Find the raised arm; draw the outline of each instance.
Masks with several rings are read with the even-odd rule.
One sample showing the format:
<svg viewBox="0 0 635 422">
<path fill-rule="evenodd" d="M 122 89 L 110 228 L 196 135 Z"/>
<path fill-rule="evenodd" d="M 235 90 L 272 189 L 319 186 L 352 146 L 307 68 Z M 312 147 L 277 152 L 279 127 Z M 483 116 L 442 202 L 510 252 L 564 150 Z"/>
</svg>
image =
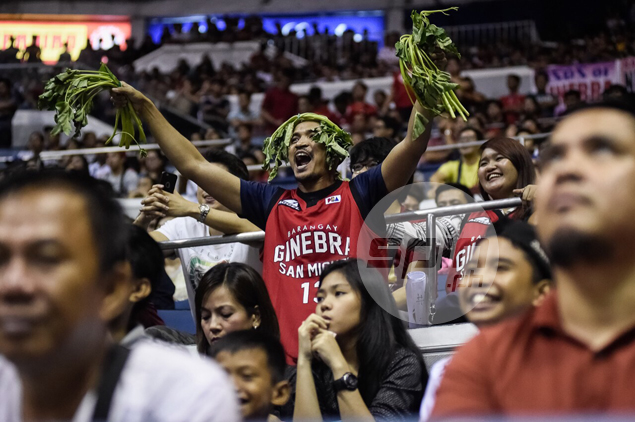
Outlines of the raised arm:
<svg viewBox="0 0 635 422">
<path fill-rule="evenodd" d="M 430 112 L 424 110 L 417 101 L 413 108 L 409 121 L 405 139 L 394 148 L 386 158 L 382 164 L 382 174 L 388 193 L 405 185 L 414 173 L 421 157 L 427 148 L 430 138 L 433 116 Z M 421 113 L 428 122 L 423 133 L 417 139 L 413 139 L 413 131 L 415 123 L 416 112 Z M 434 62 L 438 69 L 444 70 L 447 64 L 447 60 L 442 50 L 437 47 L 434 52 L 429 55 Z"/>
<path fill-rule="evenodd" d="M 382 164 L 382 174 L 388 193 L 405 185 L 413 174 L 421 157 L 426 150 L 430 137 L 432 122 L 432 118 L 431 114 L 423 110 L 417 101 L 413 109 L 409 121 L 407 133 L 405 139 L 393 148 Z M 415 115 L 417 111 L 423 115 L 429 122 L 424 132 L 420 135 L 418 139 L 413 139 L 413 130 L 415 119 Z"/>
<path fill-rule="evenodd" d="M 175 128 L 171 126 L 151 101 L 141 93 L 122 81 L 122 87 L 112 89 L 113 101 L 117 107 L 124 107 L 129 100 L 137 113 L 145 123 L 160 146 L 163 152 L 182 175 L 192 180 L 227 207 L 240 215 L 242 211 L 240 196 L 240 179 L 233 175 L 209 163 L 205 159 L 191 142 L 180 134 Z"/>
</svg>

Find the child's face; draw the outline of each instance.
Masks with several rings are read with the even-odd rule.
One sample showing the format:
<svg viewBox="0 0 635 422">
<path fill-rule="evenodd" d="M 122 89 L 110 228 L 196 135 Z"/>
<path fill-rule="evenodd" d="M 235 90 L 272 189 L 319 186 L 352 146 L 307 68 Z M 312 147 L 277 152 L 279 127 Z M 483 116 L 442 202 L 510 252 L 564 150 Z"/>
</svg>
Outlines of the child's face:
<svg viewBox="0 0 635 422">
<path fill-rule="evenodd" d="M 531 307 L 538 298 L 539 294 L 538 287 L 532 282 L 533 268 L 523 251 L 515 246 L 507 238 L 499 237 L 495 240 L 487 239 L 478 244 L 471 259 L 466 266 L 464 281 L 465 286 L 459 288 L 459 301 L 462 310 L 470 321 L 476 324 L 493 323 L 523 311 Z"/>
<path fill-rule="evenodd" d="M 266 352 L 259 348 L 242 350 L 232 353 L 228 351 L 221 351 L 215 356 L 216 361 L 223 367 L 233 380 L 241 407 L 242 416 L 246 419 L 266 419 L 274 405 L 284 405 L 288 399 L 288 382 L 284 381 L 274 385 L 271 372 L 268 365 Z"/>
</svg>

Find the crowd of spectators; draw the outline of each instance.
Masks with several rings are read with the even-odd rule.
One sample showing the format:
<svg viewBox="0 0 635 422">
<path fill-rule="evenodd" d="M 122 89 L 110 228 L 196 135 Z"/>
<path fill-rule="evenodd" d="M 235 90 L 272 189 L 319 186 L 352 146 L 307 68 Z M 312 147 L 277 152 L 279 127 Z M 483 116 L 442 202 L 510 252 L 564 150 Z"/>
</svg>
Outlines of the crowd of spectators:
<svg viewBox="0 0 635 422">
<path fill-rule="evenodd" d="M 368 63 L 364 57 L 371 49 L 364 36 L 358 43 L 347 32 L 341 39 L 331 34 L 318 33 L 304 38 L 309 44 L 331 39 L 348 45 L 349 55 L 340 65 L 327 58 L 311 61 L 305 67 L 297 68 L 280 52 L 272 57 L 266 53 L 266 42 L 241 69 L 225 62 L 218 68 L 211 57 L 205 56 L 199 65 L 191 66 L 183 59 L 169 75 L 157 71 L 135 73 L 131 62 L 158 47 L 148 35 L 141 45 L 130 39 L 125 50 L 116 45 L 106 51 L 95 51 L 89 46 L 81 52 L 78 62 L 93 66 L 105 58 L 121 79 L 129 82 L 158 103 L 200 122 L 202 129 L 186 134 L 191 140 L 231 139 L 231 144 L 225 148 L 249 165 L 262 164 L 265 158 L 260 146 L 264 138 L 290 117 L 298 113 L 312 112 L 324 115 L 349 132 L 355 145 L 372 135 L 397 140 L 402 139 L 412 106 L 399 74 L 393 46 L 399 34 L 387 34 L 384 47 L 373 52 Z M 581 62 L 611 59 L 633 53 L 634 46 L 619 19 L 605 32 L 569 43 L 516 46 L 506 43 L 465 48 L 461 59 L 450 57 L 446 68 L 458 85 L 457 96 L 470 112 L 468 121 L 439 117 L 434 120 L 430 145 L 437 146 L 490 138 L 501 135 L 526 137 L 550 131 L 558 117 L 582 104 L 580 92 L 573 90 L 566 93 L 562 103 L 546 90 L 548 75 L 543 70 L 547 64 Z M 63 168 L 88 170 L 92 175 L 109 181 L 119 196 L 143 197 L 158 180 L 161 172 L 152 169 L 152 161 L 157 161 L 162 169 L 170 165 L 159 152 L 151 152 L 148 158 L 117 154 L 67 157 L 42 163 L 37 157 L 41 152 L 104 146 L 105 136 L 99 139 L 88 131 L 79 139 L 68 139 L 62 145 L 59 136 L 50 136 L 50 128 L 30 134 L 25 150 L 17 153 L 16 157 L 35 166 L 58 166 Z M 60 68 L 54 68 L 44 72 L 16 71 L 0 82 L 0 146 L 11 147 L 11 119 L 16 109 L 34 109 L 45 80 Z M 428 165 L 425 177 L 434 182 L 461 182 L 476 192 L 476 147 L 446 151 L 429 151 L 421 158 L 420 165 Z M 528 64 L 536 68 L 535 91 L 528 95 L 519 94 L 521 79 L 512 73 L 507 78 L 508 94 L 499 98 L 489 98 L 478 92 L 470 78 L 460 76 L 463 70 L 481 67 L 506 66 Z M 165 27 L 160 43 L 225 42 L 268 38 L 258 18 L 250 18 L 239 31 L 236 22 L 228 19 L 228 28 L 220 32 L 210 20 L 205 34 L 200 33 L 195 25 L 186 33 L 179 24 Z M 321 89 L 315 85 L 306 95 L 296 95 L 288 89 L 292 83 L 305 80 L 336 81 L 342 79 L 358 79 L 350 91 L 342 91 L 330 101 L 323 98 Z M 390 91 L 379 90 L 370 98 L 368 87 L 358 78 L 391 75 L 394 80 Z M 114 122 L 114 110 L 106 93 L 97 98 L 93 114 L 106 122 Z M 524 142 L 531 155 L 537 158 L 541 140 L 528 138 Z M 24 57 L 26 63 L 39 61 L 35 38 Z M 628 95 L 624 87 L 616 85 L 605 91 L 605 97 Z M 12 47 L 0 53 L 0 62 L 10 62 L 18 51 Z M 259 111 L 252 107 L 252 95 L 261 92 L 265 94 Z M 267 172 L 251 170 L 251 180 L 266 180 Z M 296 35 L 281 36 L 281 27 L 274 37 L 276 44 Z M 59 60 L 66 62 L 69 57 L 66 51 Z M 189 197 L 194 200 L 195 190 L 190 187 Z M 229 95 L 236 95 L 237 101 L 230 101 Z M 26 144 L 14 139 L 13 144 Z"/>
<path fill-rule="evenodd" d="M 362 98 L 374 107 L 360 107 L 361 87 L 340 95 L 327 103 L 314 93 L 298 100 L 282 96 L 278 90 L 288 83 L 348 80 L 394 75 L 397 64 L 394 46 L 400 34 L 388 33 L 382 48 L 369 41 L 367 32 L 357 39 L 350 30 L 339 37 L 324 31 L 298 39 L 293 31 L 283 37 L 280 27 L 277 34 L 266 34 L 258 17 L 246 18 L 243 29 L 238 29 L 237 19 L 227 18 L 227 29 L 220 32 L 213 21 L 206 22 L 207 31 L 201 34 L 196 23 L 185 33 L 181 24 L 165 25 L 160 44 L 155 44 L 149 34 L 140 44 L 134 39 L 126 40 L 125 49 L 115 43 L 109 50 L 93 50 L 89 41 L 77 60 L 82 66 L 96 67 L 101 60 L 106 61 L 116 74 L 142 90 L 157 101 L 213 127 L 220 136 L 236 135 L 237 119 L 252 125 L 252 135 L 258 138 L 269 134 L 275 123 L 293 113 L 309 109 L 338 117 L 338 123 L 349 125 L 353 133 L 370 130 L 375 126 L 371 116 L 389 114 L 391 106 L 406 110 L 400 114 L 402 122 L 408 117 L 408 97 L 401 87 L 397 91 L 378 93 L 373 99 Z M 485 124 L 497 123 L 512 124 L 518 120 L 531 133 L 537 126 L 531 122 L 524 125 L 526 120 L 553 116 L 554 99 L 544 92 L 544 79 L 535 81 L 539 91 L 524 104 L 524 98 L 512 92 L 499 103 L 484 103 L 498 98 L 485 98 L 474 90 L 473 81 L 458 76 L 461 71 L 470 69 L 528 65 L 540 71 L 550 64 L 585 63 L 610 60 L 635 54 L 635 39 L 623 20 L 608 21 L 606 30 L 581 39 L 554 43 L 539 43 L 502 41 L 475 45 L 459 45 L 463 57 L 453 60 L 448 69 L 456 82 L 461 84 L 462 101 L 479 108 Z M 205 56 L 198 65 L 192 66 L 183 60 L 168 75 L 155 70 L 135 72 L 133 61 L 166 43 L 211 42 L 233 42 L 242 40 L 261 40 L 261 47 L 246 64 L 214 63 L 214 57 Z M 5 73 L 12 84 L 13 108 L 34 109 L 46 79 L 59 69 L 53 68 L 49 71 L 15 71 Z M 246 107 L 232 111 L 226 95 L 243 95 L 242 104 L 246 104 L 249 94 L 269 92 L 268 101 L 260 116 L 245 115 Z M 308 64 L 299 67 L 282 54 L 289 40 L 306 43 Z M 32 63 L 40 61 L 35 38 L 22 56 L 25 63 Z M 18 50 L 12 45 L 0 53 L 0 64 L 16 62 Z M 114 120 L 106 98 L 102 106 L 93 112 L 107 121 Z M 272 116 L 271 100 L 284 99 L 286 104 L 282 111 L 272 111 L 282 116 Z M 60 63 L 66 65 L 70 57 L 66 50 L 60 57 Z M 272 41 L 277 53 L 267 51 L 268 41 Z M 7 108 L 3 103 L 0 113 L 4 117 Z M 5 89 L 0 88 L 0 95 L 5 96 Z M 574 101 L 575 92 L 568 97 Z"/>
<path fill-rule="evenodd" d="M 149 188 L 134 226 L 128 225 L 111 192 L 126 187 L 125 155 L 113 153 L 91 167 L 70 157 L 66 172 L 47 170 L 19 172 L 0 182 L 0 250 L 4 251 L 0 281 L 0 417 L 5 421 L 68 419 L 79 413 L 97 420 L 173 420 L 176 416 L 193 421 L 284 420 L 399 420 L 475 416 L 615 414 L 621 417 L 635 410 L 630 394 L 633 384 L 633 271 L 632 256 L 635 168 L 635 109 L 629 99 L 608 97 L 600 104 L 570 109 L 558 123 L 536 169 L 528 149 L 512 139 L 498 135 L 477 149 L 461 148 L 461 160 L 478 159 L 477 188 L 484 201 L 522 197 L 522 206 L 438 218 L 435 246 L 451 257 L 445 295 L 437 300 L 433 324 L 473 321 L 481 332 L 450 358 L 434 363 L 429 374 L 420 351 L 398 316 L 404 298 L 387 286 L 388 268 L 370 266 L 343 246 L 339 234 L 359 236 L 367 229 L 354 226 L 374 204 L 382 208 L 380 215 L 403 211 L 403 187 L 430 139 L 428 133 L 398 143 L 387 137 L 370 137 L 351 148 L 352 181 L 340 181 L 310 134 L 320 126 L 310 119 L 295 126 L 289 148 L 293 170 L 303 190 L 289 190 L 247 181 L 247 167 L 234 154 L 213 150 L 203 156 L 153 108 L 151 101 L 130 86 L 114 90 L 114 104 L 145 104 L 144 121 L 155 130 L 158 143 L 177 167 L 199 184 L 199 206 L 179 214 L 180 200 L 156 185 Z M 267 228 L 261 255 L 253 244 L 227 243 L 222 251 L 213 247 L 185 248 L 188 297 L 195 317 L 196 337 L 164 326 L 156 308 L 170 305 L 173 287 L 164 277 L 162 252 L 154 241 L 254 231 Z M 429 265 L 410 245 L 427 241 L 423 222 L 388 224 L 389 239 L 399 233 L 404 246 L 399 259 Z M 324 264 L 321 273 L 306 277 L 270 270 L 283 260 L 285 243 L 274 236 L 297 234 L 297 254 L 288 250 L 286 263 Z M 510 93 L 500 113 L 500 121 L 511 121 L 521 110 L 516 78 L 509 77 Z M 466 186 L 436 191 L 436 203 L 463 204 L 474 199 Z M 167 165 L 161 154 L 151 150 L 143 166 L 150 181 Z M 32 135 L 33 161 L 44 143 L 55 145 L 54 136 Z M 459 142 L 480 137 L 478 128 L 464 127 Z M 329 256 L 343 255 L 350 259 L 318 263 Z M 78 384 L 76 373 L 97 374 Z M 378 202 L 394 190 L 393 204 Z M 375 128 L 390 133 L 389 121 Z M 90 171 L 104 171 L 105 176 L 87 177 Z M 100 144 L 89 134 L 84 143 Z M 309 220 L 304 228 L 293 220 Z M 297 321 L 300 307 L 308 312 Z M 441 262 L 430 270 L 444 270 Z"/>
<path fill-rule="evenodd" d="M 0 182 L 0 420 L 10 422 L 26 420 L 232 421 L 247 420 L 395 420 L 469 417 L 624 416 L 634 412 L 635 342 L 635 222 L 635 110 L 631 95 L 619 84 L 606 89 L 601 104 L 583 104 L 579 91 L 566 92 L 563 104 L 545 90 L 548 80 L 543 65 L 563 60 L 602 59 L 633 53 L 627 41 L 600 35 L 581 49 L 544 58 L 542 51 L 506 50 L 503 44 L 447 61 L 447 70 L 458 85 L 457 95 L 471 114 L 467 122 L 437 116 L 430 130 L 413 139 L 410 99 L 396 72 L 391 92 L 377 91 L 371 100 L 362 80 L 328 103 L 317 86 L 301 97 L 288 89 L 300 73 L 279 54 L 271 65 L 263 51 L 254 56 L 252 70 L 237 71 L 226 64 L 217 72 L 209 58 L 195 69 L 182 62 L 172 74 L 134 74 L 124 63 L 115 70 L 138 89 L 124 85 L 98 101 L 97 111 L 108 117 L 109 105 L 135 107 L 161 149 L 148 151 L 146 157 L 117 152 L 43 160 L 42 152 L 104 147 L 106 138 L 89 131 L 63 142 L 48 128 L 30 134 L 26 149 L 16 154 L 19 170 L 3 173 Z M 447 276 L 446 286 L 435 301 L 430 324 L 473 322 L 480 332 L 453 355 L 428 369 L 398 310 L 413 311 L 406 294 L 420 268 Z M 299 189 L 286 189 L 264 183 L 266 172 L 249 172 L 247 166 L 265 161 L 255 137 L 269 135 L 295 113 L 322 113 L 353 135 L 347 167 L 352 180 L 342 181 L 326 148 L 312 137 L 323 127 L 312 117 L 295 123 L 284 148 Z M 424 195 L 413 184 L 419 164 L 441 164 L 430 180 L 442 185 L 425 192 L 440 206 L 519 198 L 517 207 L 438 217 L 432 246 L 425 220 L 386 224 L 384 216 L 418 209 Z M 508 93 L 500 98 L 485 98 L 461 72 L 495 52 L 507 66 L 522 61 L 536 65 L 535 93 L 521 96 L 519 76 L 506 77 Z M 178 249 L 181 280 L 167 280 L 170 261 L 155 242 L 254 232 L 265 231 L 263 243 L 229 243 Z M 171 308 L 175 299 L 187 299 L 194 319 L 195 336 L 166 327 L 157 309 Z M 204 130 L 180 135 L 145 94 L 204 123 Z M 17 102 L 10 80 L 0 80 L 0 131 L 4 133 L 12 112 L 29 101 Z M 255 19 L 229 38 L 209 23 L 205 41 L 232 41 L 265 35 Z M 139 216 L 129 225 L 114 197 L 142 198 Z M 233 138 L 227 147 L 198 151 L 190 140 Z M 182 173 L 178 189 L 172 193 L 159 183 L 163 171 Z M 197 41 L 178 27 L 163 42 Z M 250 108 L 251 94 L 266 92 L 258 114 Z M 425 151 L 429 145 L 458 144 L 457 152 Z M 439 249 L 440 263 L 419 251 L 419 245 Z M 510 138 L 553 132 L 548 141 Z M 369 253 L 383 263 L 370 265 L 362 259 Z M 36 61 L 38 52 L 32 47 L 26 62 Z M 397 247 L 397 255 L 389 256 L 385 244 Z M 232 108 L 228 94 L 237 94 L 237 107 Z M 488 138 L 481 146 L 461 144 Z M 377 57 L 393 57 L 382 49 Z"/>
</svg>

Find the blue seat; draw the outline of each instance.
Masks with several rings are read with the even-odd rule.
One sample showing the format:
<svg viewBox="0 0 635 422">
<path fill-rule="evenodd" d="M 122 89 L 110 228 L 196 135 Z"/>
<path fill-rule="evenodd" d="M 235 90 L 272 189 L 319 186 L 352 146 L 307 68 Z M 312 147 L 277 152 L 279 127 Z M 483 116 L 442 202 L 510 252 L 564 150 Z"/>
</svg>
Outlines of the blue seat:
<svg viewBox="0 0 635 422">
<path fill-rule="evenodd" d="M 188 299 L 180 301 L 175 301 L 175 310 L 190 310 L 190 307 Z"/>
<path fill-rule="evenodd" d="M 446 283 L 448 275 L 444 274 L 440 275 L 438 273 L 437 278 L 438 299 L 440 299 L 446 296 Z"/>
<path fill-rule="evenodd" d="M 184 332 L 195 334 L 196 330 L 192 315 L 189 309 L 185 310 L 158 310 L 158 314 L 163 320 L 168 327 Z"/>
</svg>

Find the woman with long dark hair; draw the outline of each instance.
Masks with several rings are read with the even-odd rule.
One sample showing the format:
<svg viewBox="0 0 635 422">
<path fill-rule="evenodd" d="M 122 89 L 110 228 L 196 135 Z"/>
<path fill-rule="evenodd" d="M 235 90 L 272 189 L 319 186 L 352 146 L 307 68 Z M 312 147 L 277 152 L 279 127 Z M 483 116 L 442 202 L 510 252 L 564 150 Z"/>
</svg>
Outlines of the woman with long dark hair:
<svg viewBox="0 0 635 422">
<path fill-rule="evenodd" d="M 197 348 L 199 353 L 209 355 L 209 348 L 214 342 L 230 332 L 249 329 L 256 329 L 279 339 L 280 332 L 277 318 L 263 279 L 258 272 L 248 265 L 241 263 L 220 263 L 209 269 L 201 279 L 196 290 L 195 299 L 196 327 Z"/>
<path fill-rule="evenodd" d="M 308 317 L 299 329 L 299 350 L 297 372 L 291 380 L 296 387 L 290 404 L 294 405 L 293 420 L 354 420 L 370 418 L 393 420 L 405 419 L 416 413 L 428 375 L 420 352 L 407 332 L 402 321 L 396 317 L 397 313 L 396 305 L 389 289 L 380 273 L 360 260 L 353 259 L 334 263 L 325 268 L 321 274 L 317 296 L 316 312 Z"/>
</svg>

